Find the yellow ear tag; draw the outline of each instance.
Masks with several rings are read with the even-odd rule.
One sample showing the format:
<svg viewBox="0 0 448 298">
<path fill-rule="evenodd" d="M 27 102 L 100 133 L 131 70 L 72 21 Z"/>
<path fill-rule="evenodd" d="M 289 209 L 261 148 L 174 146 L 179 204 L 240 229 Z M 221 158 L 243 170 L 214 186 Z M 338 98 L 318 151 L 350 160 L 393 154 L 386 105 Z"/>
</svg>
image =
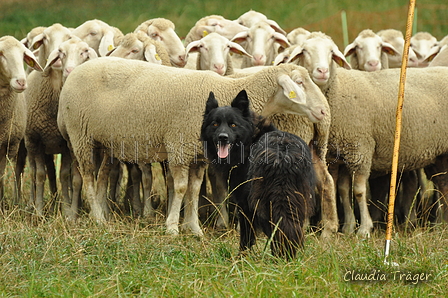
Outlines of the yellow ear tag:
<svg viewBox="0 0 448 298">
<path fill-rule="evenodd" d="M 290 99 L 296 98 L 297 97 L 295 92 L 294 91 L 290 91 L 289 96 Z"/>
<path fill-rule="evenodd" d="M 203 37 L 207 36 L 209 33 L 205 30 L 204 29 L 202 36 L 203 34 Z"/>
<path fill-rule="evenodd" d="M 108 47 L 108 51 L 110 51 L 114 49 L 114 46 L 113 45 L 109 45 Z"/>
<path fill-rule="evenodd" d="M 155 58 L 158 62 L 159 61 L 162 59 L 160 57 L 156 52 L 155 57 Z"/>
</svg>

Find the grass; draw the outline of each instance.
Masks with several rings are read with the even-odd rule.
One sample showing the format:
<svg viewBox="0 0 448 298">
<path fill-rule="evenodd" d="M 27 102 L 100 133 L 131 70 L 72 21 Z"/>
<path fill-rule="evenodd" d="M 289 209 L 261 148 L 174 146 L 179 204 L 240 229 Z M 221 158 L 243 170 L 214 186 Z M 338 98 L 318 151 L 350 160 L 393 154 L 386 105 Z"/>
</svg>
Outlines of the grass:
<svg viewBox="0 0 448 298">
<path fill-rule="evenodd" d="M 396 268 L 383 264 L 384 231 L 376 231 L 370 239 L 360 239 L 355 236 L 341 235 L 325 243 L 314 234 L 307 235 L 304 251 L 294 261 L 288 262 L 272 257 L 266 247 L 266 238 L 261 237 L 251 253 L 243 258 L 236 257 L 238 250 L 238 233 L 233 230 L 223 234 L 206 228 L 204 240 L 185 234 L 176 237 L 164 235 L 163 216 L 154 221 L 118 217 L 103 226 L 93 222 L 85 216 L 75 225 L 67 223 L 59 216 L 51 216 L 44 220 L 38 220 L 27 214 L 23 205 L 10 209 L 0 216 L 0 297 L 7 297 L 368 297 L 446 297 L 448 293 L 448 225 L 437 225 L 430 229 L 418 229 L 394 232 L 390 259 L 400 265 Z M 379 15 L 386 16 L 381 25 L 404 29 L 407 0 L 377 1 L 319 1 L 289 0 L 278 2 L 263 0 L 251 2 L 239 0 L 219 1 L 204 0 L 168 1 L 104 0 L 3 0 L 0 4 L 0 36 L 8 34 L 21 39 L 32 27 L 59 22 L 72 28 L 89 19 L 99 18 L 127 33 L 145 20 L 156 17 L 164 17 L 173 20 L 180 36 L 185 36 L 197 20 L 206 15 L 217 13 L 233 20 L 250 8 L 262 12 L 288 30 L 300 26 L 326 32 L 336 40 L 340 40 L 340 9 L 348 10 L 348 20 L 352 36 L 365 28 L 379 26 Z M 444 0 L 434 1 L 417 1 L 419 29 L 431 32 L 439 39 L 448 33 L 446 4 Z M 415 284 L 413 279 L 420 274 L 430 274 L 429 280 Z M 387 280 L 352 281 L 363 277 Z"/>
<path fill-rule="evenodd" d="M 203 240 L 184 234 L 177 237 L 164 235 L 162 221 L 156 223 L 143 220 L 130 220 L 116 219 L 105 225 L 99 225 L 84 217 L 78 225 L 67 224 L 60 216 L 52 217 L 40 222 L 31 221 L 18 210 L 14 210 L 3 220 L 0 229 L 0 296 L 33 297 L 303 297 L 389 297 L 398 294 L 402 297 L 443 297 L 447 295 L 448 277 L 448 254 L 447 225 L 438 225 L 430 230 L 415 230 L 406 234 L 396 233 L 392 245 L 391 260 L 398 263 L 400 267 L 391 267 L 383 264 L 383 232 L 377 233 L 369 239 L 359 239 L 354 236 L 340 236 L 329 242 L 323 242 L 314 234 L 308 234 L 304 250 L 296 260 L 288 262 L 272 257 L 265 248 L 266 238 L 259 238 L 256 246 L 250 254 L 243 258 L 236 257 L 238 240 L 237 234 L 234 230 L 222 235 L 210 229 Z M 353 281 L 358 275 L 373 275 L 376 280 L 366 281 Z M 415 283 L 415 275 L 430 274 L 429 279 Z M 380 281 L 382 275 L 386 280 Z"/>
</svg>

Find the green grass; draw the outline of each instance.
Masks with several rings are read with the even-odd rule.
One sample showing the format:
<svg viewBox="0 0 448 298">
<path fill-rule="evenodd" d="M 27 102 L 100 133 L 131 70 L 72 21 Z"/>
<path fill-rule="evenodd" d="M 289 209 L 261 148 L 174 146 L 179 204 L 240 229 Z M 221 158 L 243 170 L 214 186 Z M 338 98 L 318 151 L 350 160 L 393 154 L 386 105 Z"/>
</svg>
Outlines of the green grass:
<svg viewBox="0 0 448 298">
<path fill-rule="evenodd" d="M 58 216 L 38 223 L 29 220 L 16 210 L 3 220 L 0 229 L 0 296 L 31 297 L 260 297 L 387 297 L 444 297 L 448 292 L 448 254 L 447 225 L 439 225 L 430 230 L 417 230 L 405 235 L 401 233 L 394 235 L 390 259 L 398 263 L 400 267 L 391 267 L 383 264 L 383 232 L 374 234 L 372 238 L 365 240 L 350 236 L 341 236 L 329 242 L 323 242 L 312 233 L 307 236 L 305 248 L 296 260 L 288 262 L 272 257 L 265 249 L 266 237 L 259 238 L 255 249 L 245 258 L 237 258 L 238 237 L 234 230 L 224 235 L 208 230 L 203 240 L 189 235 L 168 236 L 163 233 L 162 223 L 117 219 L 105 225 L 98 225 L 85 218 L 77 225 L 69 225 Z M 373 274 L 379 279 L 383 274 L 387 281 L 347 281 L 359 274 Z M 415 284 L 399 274 L 409 274 L 413 278 L 417 274 L 431 274 L 428 280 Z"/>
<path fill-rule="evenodd" d="M 11 35 L 21 39 L 33 28 L 37 26 L 48 26 L 54 23 L 59 22 L 68 27 L 75 27 L 87 20 L 97 18 L 119 28 L 125 33 L 133 31 L 139 24 L 151 18 L 160 17 L 168 18 L 174 22 L 179 36 L 184 37 L 197 20 L 207 15 L 214 14 L 221 15 L 229 19 L 235 19 L 245 12 L 251 9 L 264 13 L 270 18 L 278 22 L 281 27 L 288 31 L 301 26 L 311 30 L 319 30 L 331 35 L 339 47 L 343 46 L 340 10 L 346 10 L 347 14 L 350 42 L 362 30 L 368 28 L 375 30 L 394 28 L 405 31 L 408 1 L 404 0 L 355 1 L 351 0 L 337 0 L 333 1 L 319 0 L 315 1 L 297 0 L 288 0 L 278 1 L 264 0 L 254 1 L 232 0 L 225 1 L 205 0 L 164 1 L 116 0 L 3 0 L 0 4 L 0 36 Z M 445 0 L 416 0 L 418 10 L 417 25 L 417 30 L 430 32 L 439 39 L 448 34 L 448 6 Z"/>
</svg>

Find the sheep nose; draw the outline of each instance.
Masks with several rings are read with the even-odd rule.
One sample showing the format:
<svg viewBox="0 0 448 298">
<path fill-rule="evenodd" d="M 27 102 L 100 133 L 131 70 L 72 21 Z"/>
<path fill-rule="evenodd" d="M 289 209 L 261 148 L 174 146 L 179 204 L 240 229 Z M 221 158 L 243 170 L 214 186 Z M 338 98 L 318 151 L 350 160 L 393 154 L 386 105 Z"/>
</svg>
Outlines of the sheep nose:
<svg viewBox="0 0 448 298">
<path fill-rule="evenodd" d="M 256 54 L 258 55 L 253 55 L 254 63 L 255 67 L 256 66 L 264 65 L 264 55 L 260 54 Z"/>
<path fill-rule="evenodd" d="M 224 64 L 214 64 L 215 71 L 219 74 L 222 75 L 224 74 Z"/>
<path fill-rule="evenodd" d="M 227 143 L 228 139 L 228 134 L 226 133 L 221 133 L 218 135 L 218 139 L 220 142 L 224 142 Z"/>
<path fill-rule="evenodd" d="M 19 87 L 24 89 L 26 85 L 26 79 L 17 79 L 16 82 Z"/>
<path fill-rule="evenodd" d="M 373 67 L 374 67 L 378 66 L 379 62 L 380 61 L 374 60 L 376 61 L 369 61 L 368 64 L 369 65 Z"/>
<path fill-rule="evenodd" d="M 324 74 L 328 73 L 328 68 L 320 67 L 316 69 L 318 70 L 317 71 L 322 74 Z"/>
</svg>

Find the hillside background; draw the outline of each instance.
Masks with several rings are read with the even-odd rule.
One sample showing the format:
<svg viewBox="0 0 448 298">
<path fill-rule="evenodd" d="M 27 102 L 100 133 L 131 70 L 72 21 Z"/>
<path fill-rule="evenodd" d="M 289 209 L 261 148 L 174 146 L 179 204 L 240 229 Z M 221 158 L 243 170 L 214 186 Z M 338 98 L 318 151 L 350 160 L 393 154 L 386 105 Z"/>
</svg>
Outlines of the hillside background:
<svg viewBox="0 0 448 298">
<path fill-rule="evenodd" d="M 251 9 L 264 13 L 270 18 L 278 22 L 280 26 L 288 32 L 297 27 L 303 27 L 311 31 L 321 30 L 331 36 L 340 47 L 344 47 L 341 17 L 341 12 L 346 11 L 348 26 L 348 40 L 351 42 L 361 30 L 369 28 L 375 31 L 388 28 L 394 28 L 405 32 L 409 0 L 385 0 L 369 1 L 347 0 L 319 0 L 315 1 L 303 0 L 285 0 L 281 1 L 265 0 L 252 1 L 240 0 L 199 0 L 161 1 L 149 0 L 145 1 L 137 0 L 0 0 L 0 36 L 7 35 L 12 35 L 20 39 L 24 37 L 28 31 L 37 26 L 48 26 L 54 23 L 58 22 L 68 27 L 75 27 L 87 20 L 97 18 L 119 28 L 125 33 L 132 31 L 141 23 L 151 18 L 162 17 L 172 20 L 176 25 L 176 30 L 180 37 L 184 37 L 197 20 L 207 15 L 214 14 L 221 15 L 229 19 L 235 19 L 245 12 Z M 417 0 L 416 23 L 415 31 L 427 31 L 434 35 L 439 40 L 448 34 L 448 2 L 444 0 Z"/>
</svg>

